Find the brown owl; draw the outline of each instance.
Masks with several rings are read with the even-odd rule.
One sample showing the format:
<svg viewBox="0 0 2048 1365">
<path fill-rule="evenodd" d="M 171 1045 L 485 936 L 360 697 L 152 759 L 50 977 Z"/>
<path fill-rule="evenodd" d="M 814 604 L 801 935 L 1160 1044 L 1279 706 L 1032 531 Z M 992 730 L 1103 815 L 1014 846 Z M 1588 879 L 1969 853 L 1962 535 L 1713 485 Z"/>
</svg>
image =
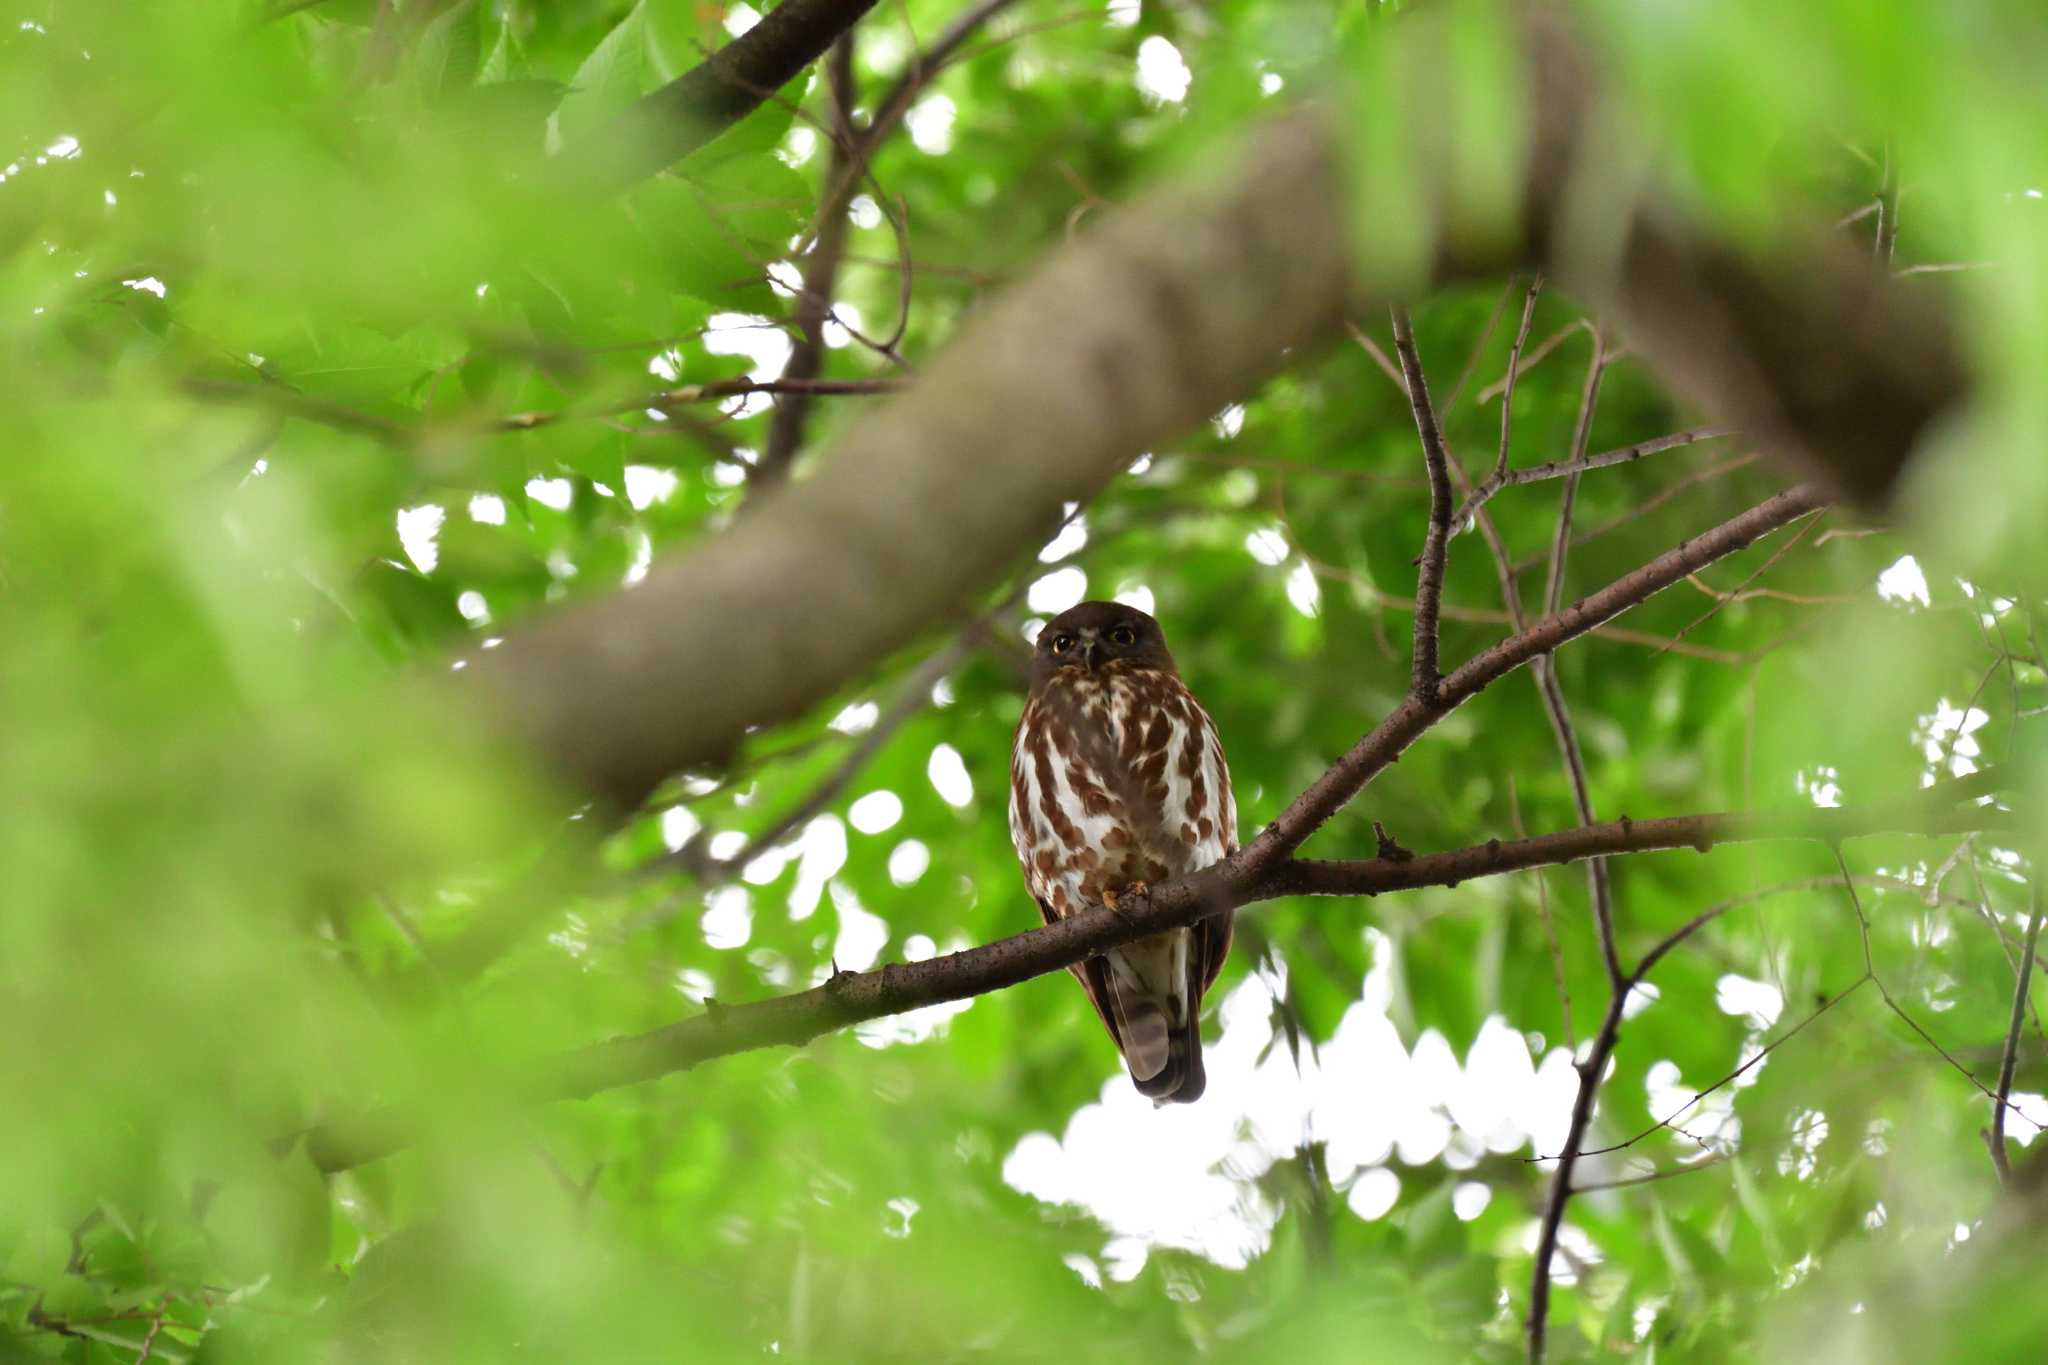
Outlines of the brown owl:
<svg viewBox="0 0 2048 1365">
<path fill-rule="evenodd" d="M 1011 834 L 1029 886 L 1047 922 L 1114 901 L 1120 891 L 1193 872 L 1220 860 L 1236 848 L 1236 813 L 1224 752 L 1211 719 L 1181 681 L 1158 622 L 1145 612 L 1114 602 L 1085 602 L 1052 619 L 1037 638 L 1027 702 L 1014 741 L 1010 809 Z M 1202 997 L 1217 975 L 1231 940 L 1232 912 L 1224 911 L 1195 924 L 1129 944 L 1071 968 L 1123 1054 L 1137 1090 L 1159 1102 L 1196 1100 L 1204 1090 L 1199 1017 Z"/>
</svg>

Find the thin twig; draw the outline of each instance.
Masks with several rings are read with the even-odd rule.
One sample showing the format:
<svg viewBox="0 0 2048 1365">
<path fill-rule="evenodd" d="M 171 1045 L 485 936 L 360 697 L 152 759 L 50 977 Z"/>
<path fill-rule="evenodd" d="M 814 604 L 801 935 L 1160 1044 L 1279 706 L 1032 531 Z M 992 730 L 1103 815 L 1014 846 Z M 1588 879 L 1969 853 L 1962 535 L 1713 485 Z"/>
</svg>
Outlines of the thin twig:
<svg viewBox="0 0 2048 1365">
<path fill-rule="evenodd" d="M 1400 370 L 1388 356 L 1385 351 L 1369 334 L 1352 322 L 1346 319 L 1345 327 L 1352 339 L 1368 354 L 1387 377 L 1405 394 L 1407 386 Z"/>
<path fill-rule="evenodd" d="M 1722 597 L 1704 613 L 1688 623 L 1677 632 L 1674 639 L 1682 640 L 1693 630 L 1716 616 L 1729 599 L 1734 598 L 1766 573 L 1803 541 L 1820 522 L 1821 517 L 1814 517 L 1776 549 L 1762 564 L 1743 579 L 1732 592 Z"/>
<path fill-rule="evenodd" d="M 1580 1184 L 1573 1187 L 1573 1193 L 1578 1194 L 1632 1187 L 1676 1178 L 1720 1165 L 1729 1159 L 1725 1154 L 1715 1153 L 1694 1163 L 1649 1172 L 1633 1176 Z"/>
<path fill-rule="evenodd" d="M 1757 462 L 1761 457 L 1760 452 L 1752 452 L 1717 464 L 1676 481 L 1636 506 L 1592 528 L 1574 534 L 1572 544 L 1576 547 L 1636 521 L 1676 500 L 1699 485 L 1721 478 Z M 1514 562 L 1511 567 L 1517 575 L 1546 561 L 1547 549 Z"/>
<path fill-rule="evenodd" d="M 1577 1050 L 1569 989 L 1561 945 L 1555 926 L 1547 893 L 1547 881 L 1541 869 L 1535 869 L 1531 875 L 1536 887 L 1540 922 L 1553 969 L 1555 983 L 1560 1003 L 1562 1033 L 1568 1052 L 1576 1056 Z M 1526 834 L 1515 776 L 1511 773 L 1506 777 L 1511 822 L 1517 838 L 1525 838 Z"/>
<path fill-rule="evenodd" d="M 1574 333 L 1591 325 L 1582 319 L 1564 326 L 1541 342 L 1534 350 L 1527 353 L 1511 373 L 1517 378 L 1539 364 Z M 1508 377 L 1501 379 L 1475 396 L 1474 404 L 1482 406 L 1507 392 Z"/>
<path fill-rule="evenodd" d="M 1476 509 L 1502 489 L 1560 478 L 1575 477 L 1586 472 L 1633 462 L 1646 456 L 1734 434 L 1731 428 L 1700 428 L 1681 432 L 1586 456 L 1510 471 L 1499 468 L 1461 504 L 1453 518 L 1455 524 L 1462 525 Z M 1502 446 L 1503 457 L 1507 449 L 1505 441 Z M 1504 428 L 1507 411 L 1504 406 Z"/>
<path fill-rule="evenodd" d="M 801 287 L 794 301 L 793 321 L 799 335 L 783 371 L 784 379 L 811 380 L 820 374 L 826 347 L 823 330 L 828 318 L 850 226 L 842 192 L 857 176 L 871 142 L 856 136 L 853 123 L 855 30 L 848 30 L 834 42 L 825 62 L 832 134 L 824 180 L 827 191 L 801 272 Z M 757 492 L 784 480 L 802 442 L 813 398 L 800 390 L 777 402 L 760 457 L 749 473 L 749 487 Z"/>
<path fill-rule="evenodd" d="M 1838 993 L 1822 1002 L 1814 1011 L 1715 1082 L 1697 1091 L 1669 1114 L 1623 1141 L 1585 1151 L 1582 1156 L 1604 1155 L 1632 1147 L 1661 1131 L 1675 1128 L 1680 1117 L 1703 1100 L 1734 1082 L 1760 1064 L 1779 1047 L 1789 1042 L 1822 1016 L 1873 979 L 1865 974 Z M 1551 1158 L 1528 1158 L 1533 1162 Z"/>
<path fill-rule="evenodd" d="M 1419 564 L 1414 621 L 1414 644 L 1411 690 L 1416 697 L 1431 699 L 1441 682 L 1439 628 L 1441 597 L 1446 567 L 1450 520 L 1451 491 L 1446 452 L 1419 359 L 1412 326 L 1405 308 L 1391 308 L 1393 334 L 1411 408 L 1421 441 L 1430 488 L 1429 520 Z"/>
<path fill-rule="evenodd" d="M 1898 1003 L 1876 971 L 1870 933 L 1870 924 L 1838 844 L 1834 849 L 1842 881 L 1858 923 L 1868 978 L 1878 991 L 1887 1008 L 1900 1019 L 1947 1064 L 2002 1109 L 2009 1108 L 1964 1065 L 1945 1048 Z"/>
<path fill-rule="evenodd" d="M 1480 508 L 1505 481 L 1510 453 L 1513 385 L 1543 283 L 1541 272 L 1533 276 L 1528 287 L 1519 326 L 1507 357 L 1505 385 L 1506 397 L 1502 407 L 1501 432 L 1494 469 L 1485 482 L 1476 490 L 1467 487 L 1467 495 L 1458 513 L 1453 518 L 1452 535 Z M 1507 569 L 1505 555 L 1497 536 L 1490 536 L 1505 583 L 1512 585 L 1515 575 Z M 1503 590 L 1512 594 L 1512 586 Z"/>
<path fill-rule="evenodd" d="M 2043 896 L 2037 872 L 2031 888 L 2031 905 L 2024 949 L 2020 957 L 2010 1021 L 2006 1035 L 1997 1088 L 1993 1103 L 1992 1127 L 1989 1142 L 1993 1162 L 2002 1185 L 2008 1188 L 2012 1186 L 2012 1175 L 2005 1143 L 2005 1117 L 2009 1102 L 2021 1035 L 2030 997 L 2031 968 L 2043 918 Z"/>
<path fill-rule="evenodd" d="M 1487 482 L 1489 486 L 1500 486 L 1507 478 L 1511 443 L 1513 390 L 1519 369 L 1521 357 L 1544 281 L 1543 275 L 1539 272 L 1532 277 L 1528 287 L 1518 330 L 1508 356 L 1503 385 L 1501 431 L 1494 468 Z"/>
<path fill-rule="evenodd" d="M 1526 1322 L 1527 1356 L 1532 1365 L 1540 1365 L 1545 1356 L 1551 1275 L 1563 1216 L 1572 1191 L 1572 1179 L 1591 1120 L 1596 1092 L 1617 1043 L 1627 992 L 1617 989 L 1612 995 L 1601 1024 L 1584 1060 L 1574 1062 L 1578 1084 L 1567 1134 L 1541 1218 L 1531 1285 L 1530 1305 Z"/>
<path fill-rule="evenodd" d="M 1533 669 L 1561 752 L 1581 824 L 1592 824 L 1596 818 L 1582 753 L 1552 658 L 1545 658 Z M 1622 991 L 1622 973 L 1613 925 L 1611 888 L 1604 859 L 1591 859 L 1587 871 L 1599 945 L 1612 990 Z M 1559 609 L 1579 474 L 1566 476 L 1545 591 L 1545 612 L 1553 615 Z M 1597 326 L 1592 329 L 1592 349 L 1575 431 L 1572 460 L 1582 461 L 1597 403 L 1605 363 L 1602 337 Z"/>
<path fill-rule="evenodd" d="M 1511 276 L 1488 318 L 1468 352 L 1467 360 L 1441 404 L 1441 412 L 1455 411 L 1457 402 L 1475 371 L 1516 289 L 1515 279 Z"/>
<path fill-rule="evenodd" d="M 1288 856 L 1359 790 L 1440 719 L 1499 678 L 1585 634 L 1707 564 L 1734 553 L 1827 502 L 1819 488 L 1803 484 L 1779 494 L 1679 546 L 1620 579 L 1471 658 L 1443 679 L 1434 704 L 1409 696 L 1302 793 L 1239 854 L 1253 873 Z"/>
</svg>

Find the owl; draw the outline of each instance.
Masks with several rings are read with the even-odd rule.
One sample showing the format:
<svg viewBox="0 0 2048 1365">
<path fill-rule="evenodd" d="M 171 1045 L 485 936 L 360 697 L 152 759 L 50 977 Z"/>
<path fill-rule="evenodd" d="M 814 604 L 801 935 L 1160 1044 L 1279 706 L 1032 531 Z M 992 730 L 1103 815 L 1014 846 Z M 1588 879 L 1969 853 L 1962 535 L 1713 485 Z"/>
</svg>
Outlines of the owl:
<svg viewBox="0 0 2048 1365">
<path fill-rule="evenodd" d="M 1236 848 L 1236 812 L 1223 748 L 1210 718 L 1182 682 L 1157 620 L 1143 611 L 1114 602 L 1085 602 L 1056 617 L 1037 636 L 1028 697 L 1014 740 L 1009 811 L 1012 837 L 1030 890 L 1048 923 L 1096 906 L 1114 907 L 1118 893 L 1189 873 L 1219 861 Z M 1123 1056 L 1136 1088 L 1159 1103 L 1194 1101 L 1205 1090 L 1199 1019 L 1201 999 L 1218 974 L 1232 936 L 1232 912 L 1222 911 L 1187 927 L 1148 937 L 1071 967 Z"/>
</svg>

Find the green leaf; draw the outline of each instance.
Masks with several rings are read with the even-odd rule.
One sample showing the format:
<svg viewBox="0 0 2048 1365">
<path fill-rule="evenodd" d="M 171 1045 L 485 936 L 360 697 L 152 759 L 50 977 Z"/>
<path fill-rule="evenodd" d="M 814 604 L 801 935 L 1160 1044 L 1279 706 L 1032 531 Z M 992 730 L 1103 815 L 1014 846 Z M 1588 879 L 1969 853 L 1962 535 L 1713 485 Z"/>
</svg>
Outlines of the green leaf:
<svg viewBox="0 0 2048 1365">
<path fill-rule="evenodd" d="M 635 4 L 610 30 L 575 71 L 556 111 L 555 133 L 564 145 L 573 145 L 580 136 L 597 135 L 599 129 L 639 98 L 646 89 L 649 76 L 643 4 Z"/>
</svg>

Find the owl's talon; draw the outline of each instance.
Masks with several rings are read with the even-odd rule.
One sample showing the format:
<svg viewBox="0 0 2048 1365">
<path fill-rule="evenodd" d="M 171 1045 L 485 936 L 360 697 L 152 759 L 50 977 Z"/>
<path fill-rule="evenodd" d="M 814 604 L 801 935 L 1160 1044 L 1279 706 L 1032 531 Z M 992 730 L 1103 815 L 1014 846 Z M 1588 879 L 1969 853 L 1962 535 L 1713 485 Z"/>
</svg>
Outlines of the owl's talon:
<svg viewBox="0 0 2048 1365">
<path fill-rule="evenodd" d="M 1118 891 L 1106 889 L 1103 893 L 1102 900 L 1105 907 L 1121 917 L 1124 913 L 1118 904 L 1119 896 L 1130 898 L 1143 898 L 1149 894 L 1149 888 L 1144 881 L 1134 881 Z"/>
</svg>

